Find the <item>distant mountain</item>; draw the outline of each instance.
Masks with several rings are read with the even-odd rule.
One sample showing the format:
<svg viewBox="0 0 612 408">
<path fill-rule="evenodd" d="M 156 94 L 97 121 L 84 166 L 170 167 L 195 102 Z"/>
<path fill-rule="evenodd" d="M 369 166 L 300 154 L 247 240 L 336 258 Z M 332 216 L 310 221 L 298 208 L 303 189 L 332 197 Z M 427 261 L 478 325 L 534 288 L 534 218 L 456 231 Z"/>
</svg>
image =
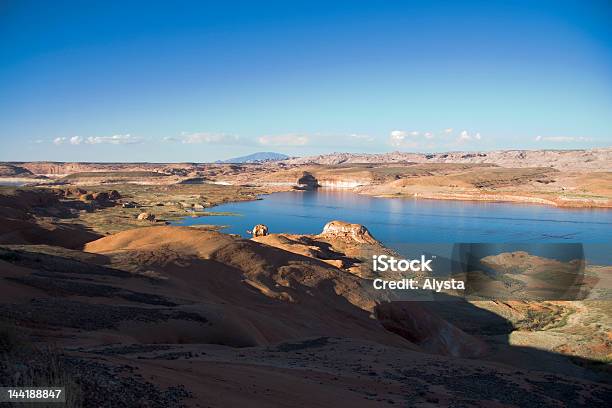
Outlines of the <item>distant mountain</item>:
<svg viewBox="0 0 612 408">
<path fill-rule="evenodd" d="M 270 152 L 258 152 L 249 155 L 222 160 L 217 161 L 216 163 L 259 163 L 263 162 L 284 160 L 289 158 L 289 156 L 280 153 Z"/>
</svg>

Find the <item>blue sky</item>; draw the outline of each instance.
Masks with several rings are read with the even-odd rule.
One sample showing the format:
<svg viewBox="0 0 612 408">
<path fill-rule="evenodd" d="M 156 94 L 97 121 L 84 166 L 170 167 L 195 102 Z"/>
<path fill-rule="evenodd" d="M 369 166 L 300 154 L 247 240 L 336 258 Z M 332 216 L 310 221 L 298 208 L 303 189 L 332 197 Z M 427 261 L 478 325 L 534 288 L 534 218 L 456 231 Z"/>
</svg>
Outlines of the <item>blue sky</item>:
<svg viewBox="0 0 612 408">
<path fill-rule="evenodd" d="M 119 161 L 208 161 L 260 151 L 278 151 L 296 156 L 342 151 L 352 152 L 482 150 L 514 148 L 534 149 L 543 148 L 566 149 L 612 146 L 612 7 L 608 1 L 321 1 L 101 2 L 2 1 L 0 8 L 0 160 Z"/>
</svg>

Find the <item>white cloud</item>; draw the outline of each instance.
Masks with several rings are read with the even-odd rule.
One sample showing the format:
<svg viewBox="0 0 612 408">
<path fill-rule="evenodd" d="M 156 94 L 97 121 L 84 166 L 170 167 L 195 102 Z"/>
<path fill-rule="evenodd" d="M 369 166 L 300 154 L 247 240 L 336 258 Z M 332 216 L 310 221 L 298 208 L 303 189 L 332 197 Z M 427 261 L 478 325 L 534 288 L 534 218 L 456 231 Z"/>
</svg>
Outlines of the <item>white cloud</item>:
<svg viewBox="0 0 612 408">
<path fill-rule="evenodd" d="M 354 133 L 349 135 L 349 138 L 354 139 L 360 141 L 370 142 L 374 141 L 374 138 L 372 136 L 363 134 L 358 134 Z"/>
<path fill-rule="evenodd" d="M 116 145 L 131 144 L 135 144 L 140 143 L 143 141 L 141 138 L 133 136 L 129 134 L 118 134 L 110 136 L 91 136 L 84 140 L 84 143 L 89 144 L 112 144 Z M 78 143 L 72 143 L 75 144 L 80 144 Z M 73 137 L 70 142 L 72 142 Z"/>
<path fill-rule="evenodd" d="M 405 138 L 407 137 L 407 133 L 404 131 L 398 130 L 394 130 L 390 132 L 390 138 L 389 142 L 392 146 L 397 147 L 402 147 L 404 144 Z"/>
<path fill-rule="evenodd" d="M 563 143 L 584 142 L 593 140 L 591 138 L 583 137 L 561 136 L 536 136 L 534 140 L 538 142 L 542 141 L 546 142 Z"/>
<path fill-rule="evenodd" d="M 422 144 L 423 140 L 422 139 L 427 137 L 419 131 L 413 131 L 409 132 L 401 130 L 394 130 L 390 132 L 389 144 L 397 148 L 403 147 L 404 148 L 415 148 L 424 147 Z"/>
<path fill-rule="evenodd" d="M 466 130 L 462 130 L 456 141 L 457 144 L 462 144 L 475 141 L 479 141 L 483 138 L 481 138 L 481 134 L 478 132 L 471 134 Z"/>
<path fill-rule="evenodd" d="M 389 144 L 395 147 L 399 147 L 419 149 L 434 149 L 438 147 L 451 147 L 460 144 L 477 142 L 483 139 L 479 132 L 471 133 L 466 130 L 461 131 L 458 136 L 455 136 L 453 128 L 446 128 L 441 131 L 415 130 L 409 132 L 402 130 L 394 130 L 390 132 Z"/>
<path fill-rule="evenodd" d="M 203 143 L 208 144 L 227 144 L 225 145 L 237 144 L 241 140 L 238 136 L 229 134 L 217 133 L 200 132 L 192 133 L 187 133 L 183 132 L 180 137 L 176 138 L 172 137 L 164 138 L 164 140 L 171 141 L 179 141 L 186 144 L 199 144 Z"/>
<path fill-rule="evenodd" d="M 274 136 L 268 135 L 262 136 L 258 138 L 258 143 L 262 145 L 277 146 L 303 146 L 309 144 L 309 139 L 306 135 L 292 134 L 288 134 L 284 135 L 278 135 Z"/>
<path fill-rule="evenodd" d="M 70 138 L 69 142 L 73 145 L 78 145 L 82 143 L 83 142 L 83 138 L 79 136 L 74 136 Z"/>
<path fill-rule="evenodd" d="M 62 145 L 68 143 L 72 145 L 91 144 L 89 145 L 98 144 L 113 144 L 117 145 L 122 144 L 131 144 L 140 143 L 143 141 L 141 138 L 132 136 L 129 134 L 122 135 L 118 133 L 117 135 L 107 136 L 92 136 L 85 138 L 78 136 L 73 136 L 69 138 L 65 137 L 58 137 L 53 140 L 54 145 Z"/>
</svg>

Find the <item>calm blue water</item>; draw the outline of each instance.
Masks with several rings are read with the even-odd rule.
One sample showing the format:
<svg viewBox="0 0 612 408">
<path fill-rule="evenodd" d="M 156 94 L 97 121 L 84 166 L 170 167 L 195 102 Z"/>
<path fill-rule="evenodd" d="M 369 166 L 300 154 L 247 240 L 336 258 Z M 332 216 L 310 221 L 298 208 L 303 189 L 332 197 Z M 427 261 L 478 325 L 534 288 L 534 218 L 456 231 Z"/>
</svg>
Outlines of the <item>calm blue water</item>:
<svg viewBox="0 0 612 408">
<path fill-rule="evenodd" d="M 548 206 L 507 203 L 376 198 L 340 190 L 321 189 L 315 192 L 294 192 L 278 193 L 264 196 L 263 200 L 225 204 L 212 208 L 213 212 L 228 212 L 240 214 L 236 216 L 219 216 L 187 217 L 175 225 L 211 224 L 228 226 L 224 231 L 247 236 L 246 231 L 260 223 L 266 224 L 272 233 L 284 232 L 289 233 L 318 234 L 329 220 L 341 220 L 365 225 L 377 239 L 388 245 L 412 243 L 456 243 L 461 242 L 498 243 L 600 243 L 609 249 L 612 242 L 612 210 L 600 209 L 564 209 Z"/>
</svg>

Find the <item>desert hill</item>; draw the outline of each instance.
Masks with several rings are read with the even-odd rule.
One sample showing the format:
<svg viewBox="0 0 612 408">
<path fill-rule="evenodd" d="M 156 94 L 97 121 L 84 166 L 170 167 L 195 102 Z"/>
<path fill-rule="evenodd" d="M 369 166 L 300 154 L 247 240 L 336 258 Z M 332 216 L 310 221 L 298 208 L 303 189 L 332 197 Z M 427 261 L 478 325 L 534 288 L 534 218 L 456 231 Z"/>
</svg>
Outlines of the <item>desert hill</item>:
<svg viewBox="0 0 612 408">
<path fill-rule="evenodd" d="M 175 406 L 175 397 L 193 406 L 201 398 L 209 398 L 217 407 L 235 403 L 259 406 L 277 406 L 285 392 L 294 396 L 287 406 L 322 404 L 324 400 L 351 401 L 354 406 L 377 406 L 382 403 L 421 403 L 459 400 L 469 405 L 486 406 L 496 400 L 523 406 L 536 406 L 563 398 L 588 401 L 592 406 L 601 406 L 612 389 L 578 378 L 580 370 L 566 370 L 567 376 L 510 367 L 512 359 L 501 365 L 482 340 L 445 321 L 423 305 L 380 301 L 365 289 L 361 278 L 314 257 L 305 256 L 262 243 L 198 228 L 161 226 L 132 229 L 91 241 L 80 251 L 47 246 L 6 246 L 0 252 L 0 285 L 7 294 L 0 305 L 0 318 L 20 320 L 21 330 L 41 339 L 52 337 L 70 356 L 67 371 L 80 366 L 75 382 L 84 386 L 92 381 L 106 381 L 110 372 L 115 378 L 114 388 L 137 394 L 147 387 L 169 406 Z M 536 351 L 507 351 L 516 360 L 543 361 Z M 483 381 L 496 388 L 506 383 L 507 396 L 491 395 L 478 387 Z M 573 391 L 551 396 L 548 390 L 554 381 Z M 334 242 L 339 237 L 323 234 L 310 239 Z M 520 385 L 529 379 L 532 388 L 527 397 Z M 88 396 L 90 403 L 102 397 L 92 392 Z M 557 367 L 563 361 L 556 358 L 546 363 Z M 181 383 L 183 388 L 160 392 Z M 455 386 L 459 378 L 463 387 Z"/>
<path fill-rule="evenodd" d="M 146 265 L 146 271 L 136 269 L 141 272 L 155 273 L 165 284 L 198 290 L 202 298 L 223 302 L 226 315 L 242 316 L 243 333 L 255 329 L 250 336 L 254 346 L 303 337 L 328 335 L 365 338 L 398 347 L 402 346 L 414 349 L 429 348 L 444 353 L 449 350 L 444 345 L 431 345 L 438 342 L 435 334 L 444 332 L 438 325 L 419 327 L 419 333 L 411 332 L 410 339 L 416 341 L 418 347 L 386 332 L 370 315 L 377 310 L 380 300 L 361 279 L 348 272 L 311 257 L 307 257 L 249 240 L 238 239 L 218 232 L 199 230 L 187 227 L 155 227 L 127 231 L 92 242 L 85 246 L 85 251 L 110 256 L 112 265 L 127 269 L 134 265 Z M 455 328 L 454 334 L 444 341 L 454 341 L 457 354 L 475 355 L 483 345 Z M 262 309 L 262 301 L 269 306 L 268 318 L 254 312 Z M 419 310 L 421 316 L 428 316 L 427 312 Z M 253 292 L 258 295 L 259 300 L 253 299 Z M 268 326 L 274 320 L 274 326 Z"/>
</svg>

